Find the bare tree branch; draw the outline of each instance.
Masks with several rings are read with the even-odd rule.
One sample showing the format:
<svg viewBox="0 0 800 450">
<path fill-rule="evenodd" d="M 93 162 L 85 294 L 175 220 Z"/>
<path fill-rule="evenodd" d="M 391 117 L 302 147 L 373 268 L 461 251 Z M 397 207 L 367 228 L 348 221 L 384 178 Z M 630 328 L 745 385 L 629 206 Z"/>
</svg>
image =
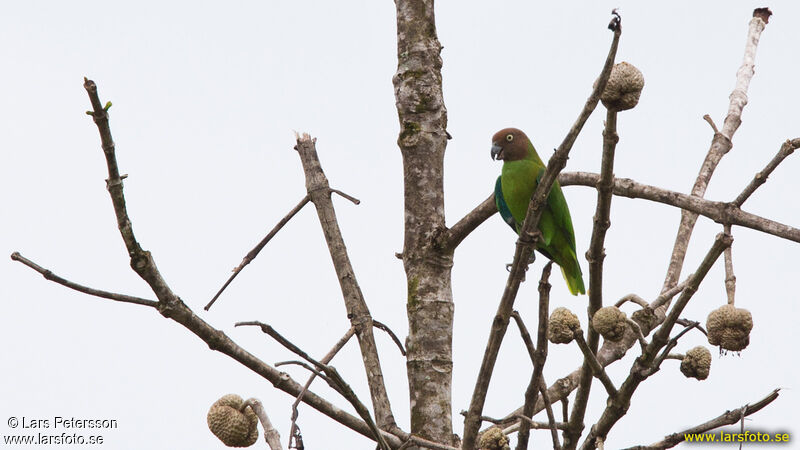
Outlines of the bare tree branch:
<svg viewBox="0 0 800 450">
<path fill-rule="evenodd" d="M 726 425 L 731 425 L 740 421 L 743 416 L 748 416 L 762 409 L 778 398 L 780 389 L 775 389 L 764 398 L 751 405 L 749 404 L 733 410 L 729 410 L 723 413 L 719 416 L 704 423 L 696 426 L 667 436 L 661 441 L 644 446 L 637 446 L 628 448 L 624 450 L 662 450 L 674 447 L 680 443 L 685 441 L 687 435 L 706 433 L 707 432 Z"/>
<path fill-rule="evenodd" d="M 589 285 L 588 294 L 589 298 L 588 317 L 589 323 L 597 311 L 603 307 L 603 264 L 605 256 L 604 243 L 607 231 L 610 226 L 610 212 L 614 179 L 613 169 L 616 145 L 619 140 L 616 128 L 617 118 L 617 111 L 608 108 L 603 135 L 603 149 L 600 175 L 597 185 L 597 200 L 592 233 L 589 248 L 585 254 L 589 264 Z M 583 342 L 582 331 L 576 339 L 584 354 L 584 361 L 580 380 L 570 418 L 570 426 L 564 434 L 565 448 L 571 450 L 575 448 L 583 429 L 583 423 L 592 383 L 592 375 L 599 377 L 609 394 L 612 395 L 617 391 L 595 357 L 599 344 L 599 335 L 592 327 L 588 327 L 587 342 Z"/>
<path fill-rule="evenodd" d="M 386 325 L 378 321 L 373 319 L 373 326 L 377 328 L 382 330 L 387 333 L 398 348 L 403 356 L 406 356 L 406 351 L 402 343 L 395 333 Z"/>
<path fill-rule="evenodd" d="M 623 297 L 614 304 L 617 308 L 621 307 L 624 303 L 629 301 L 638 305 L 642 307 L 647 307 L 648 303 L 638 295 L 632 293 Z"/>
<path fill-rule="evenodd" d="M 629 318 L 625 320 L 634 332 L 639 342 L 643 352 L 645 351 L 648 344 L 642 332 L 640 325 L 635 321 Z"/>
<path fill-rule="evenodd" d="M 653 301 L 649 306 L 651 308 L 656 308 L 669 301 L 676 295 L 683 291 L 688 282 L 691 276 L 682 282 L 663 292 L 657 297 Z"/>
<path fill-rule="evenodd" d="M 759 187 L 764 184 L 769 176 L 778 166 L 782 161 L 800 147 L 800 137 L 794 139 L 785 141 L 781 146 L 778 152 L 762 171 L 758 172 L 750 183 L 736 199 L 731 203 L 739 208 L 755 191 Z"/>
<path fill-rule="evenodd" d="M 297 428 L 296 422 L 299 415 L 298 407 L 303 398 L 304 395 L 309 388 L 311 384 L 319 373 L 314 371 L 303 387 L 302 391 L 297 396 L 292 405 L 292 416 L 289 437 L 295 436 Z M 334 347 L 319 361 L 324 364 L 328 364 L 333 358 L 344 346 L 355 333 L 355 328 L 351 326 L 345 334 L 337 342 Z"/>
<path fill-rule="evenodd" d="M 719 223 L 728 223 L 753 229 L 796 242 L 800 242 L 800 229 L 786 225 L 746 212 L 727 202 L 712 201 L 640 183 L 628 178 L 616 178 L 614 184 L 614 194 L 631 198 L 641 198 L 681 208 L 707 217 Z M 599 179 L 599 174 L 584 172 L 570 172 L 561 174 L 559 181 L 562 186 L 579 185 L 594 187 Z"/>
<path fill-rule="evenodd" d="M 353 203 L 353 204 L 358 205 L 360 204 L 360 200 L 341 191 L 336 189 L 331 189 L 331 192 L 337 194 Z"/>
<path fill-rule="evenodd" d="M 319 161 L 315 145 L 316 139 L 312 139 L 307 133 L 297 137 L 296 149 L 300 157 L 305 175 L 308 194 L 316 208 L 341 289 L 350 323 L 354 327 L 360 348 L 377 423 L 381 429 L 392 430 L 397 428 L 391 409 L 373 333 L 373 324 L 371 316 L 355 276 L 339 227 L 330 195 L 332 191 Z"/>
<path fill-rule="evenodd" d="M 255 398 L 251 398 L 245 401 L 244 405 L 251 408 L 259 419 L 264 430 L 264 437 L 270 449 L 271 450 L 284 450 L 280 442 L 280 437 L 279 433 L 272 424 L 260 400 Z"/>
<path fill-rule="evenodd" d="M 608 376 L 604 369 L 597 360 L 583 337 L 582 331 L 579 330 L 574 333 L 574 339 L 584 356 L 585 365 L 586 363 L 589 368 L 589 373 L 600 380 L 607 392 L 610 398 L 617 394 L 617 390 Z M 570 421 L 570 428 L 574 426 L 571 419 Z M 575 406 L 573 405 L 573 411 L 575 411 Z M 582 429 L 582 422 L 581 424 L 580 429 Z M 579 437 L 580 433 L 576 436 Z"/>
<path fill-rule="evenodd" d="M 554 428 L 557 430 L 564 430 L 569 425 L 565 422 L 557 422 L 553 424 L 534 421 L 526 416 L 520 414 L 516 416 L 522 423 L 527 423 L 530 429 L 545 429 Z M 556 440 L 554 442 L 554 449 L 561 448 L 556 433 Z M 558 443 L 556 448 L 555 444 Z"/>
<path fill-rule="evenodd" d="M 345 394 L 343 390 L 332 380 L 328 377 L 320 370 L 316 369 L 313 365 L 302 361 L 296 360 L 288 360 L 274 363 L 275 367 L 280 367 L 288 365 L 294 365 L 299 366 L 307 370 L 312 373 L 311 377 L 319 377 L 324 381 L 333 389 L 337 391 L 340 395 L 344 396 Z M 294 434 L 290 431 L 290 435 Z"/>
<path fill-rule="evenodd" d="M 548 396 L 546 383 L 543 376 L 540 376 L 540 383 L 539 390 L 545 406 L 546 414 L 548 418 L 548 424 L 550 429 L 552 442 L 553 442 L 554 450 L 562 450 L 557 431 L 558 427 L 552 407 L 552 404 Z M 567 426 L 566 422 L 564 425 Z"/>
<path fill-rule="evenodd" d="M 650 369 L 646 372 L 650 374 L 654 373 L 660 369 L 660 367 L 664 360 L 669 358 L 670 354 L 669 352 L 676 346 L 680 338 L 691 330 L 695 328 L 699 325 L 699 322 L 694 322 L 688 326 L 687 326 L 674 337 L 670 338 L 668 342 L 661 352 L 661 354 L 652 362 Z"/>
<path fill-rule="evenodd" d="M 233 271 L 231 275 L 211 300 L 204 308 L 207 312 L 228 286 L 241 271 L 246 266 L 255 259 L 260 252 L 273 237 L 310 201 L 310 196 L 306 195 L 284 218 L 280 220 L 272 230 L 244 257 L 242 261 Z"/>
<path fill-rule="evenodd" d="M 732 247 L 730 246 L 724 250 L 725 274 L 726 274 L 725 281 L 725 285 L 728 304 L 733 305 L 735 301 L 735 295 L 736 279 L 733 268 L 732 255 Z M 724 233 L 731 234 L 731 226 L 727 223 L 724 227 Z"/>
<path fill-rule="evenodd" d="M 546 199 L 560 171 L 565 167 L 567 158 L 574 142 L 586 121 L 595 108 L 610 75 L 619 41 L 621 29 L 617 28 L 604 66 L 591 94 L 587 100 L 579 116 L 554 154 L 549 161 L 546 169 L 530 201 L 525 219 L 522 224 L 509 277 L 494 320 L 484 356 L 478 375 L 464 426 L 463 448 L 473 448 L 476 444 L 481 415 L 491 377 L 502 340 L 508 325 L 509 319 L 520 283 L 524 275 L 530 256 L 538 243 L 539 234 L 536 230 Z"/>
<path fill-rule="evenodd" d="M 453 226 L 439 236 L 439 246 L 448 251 L 453 251 L 469 234 L 490 217 L 497 212 L 496 206 L 493 193 L 487 199 L 482 202 Z"/>
<path fill-rule="evenodd" d="M 90 295 L 121 302 L 130 303 L 154 307 L 158 307 L 158 302 L 133 296 L 104 291 L 88 287 L 72 282 L 57 275 L 21 255 L 18 251 L 11 254 L 11 260 L 17 261 L 31 268 L 42 275 L 46 279 L 57 283 L 74 290 Z"/>
<path fill-rule="evenodd" d="M 714 133 L 710 148 L 691 192 L 692 196 L 703 197 L 712 175 L 723 156 L 732 148 L 732 139 L 741 122 L 742 111 L 747 102 L 747 91 L 751 80 L 754 74 L 754 61 L 760 36 L 766 25 L 766 23 L 756 9 L 750 22 L 742 64 L 737 73 L 736 87 L 731 94 L 728 112 L 721 131 Z M 667 290 L 678 282 L 691 235 L 698 216 L 695 212 L 683 211 L 672 254 L 662 290 Z"/>
</svg>

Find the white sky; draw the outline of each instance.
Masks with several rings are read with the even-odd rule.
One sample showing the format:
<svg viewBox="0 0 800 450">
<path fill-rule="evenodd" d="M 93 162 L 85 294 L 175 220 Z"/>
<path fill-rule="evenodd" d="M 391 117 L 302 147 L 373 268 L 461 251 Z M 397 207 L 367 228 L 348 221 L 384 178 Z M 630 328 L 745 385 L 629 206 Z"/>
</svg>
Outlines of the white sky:
<svg viewBox="0 0 800 450">
<path fill-rule="evenodd" d="M 405 274 L 394 253 L 402 250 L 402 174 L 392 76 L 396 69 L 394 3 L 389 1 L 327 2 L 82 2 L 6 2 L 0 15 L 1 98 L 0 127 L 4 162 L 0 168 L 0 254 L 16 251 L 71 280 L 102 289 L 153 298 L 146 285 L 130 269 L 104 183 L 106 168 L 81 77 L 95 79 L 103 101 L 112 100 L 111 121 L 130 214 L 138 240 L 153 254 L 167 282 L 196 312 L 268 363 L 295 358 L 254 329 L 233 329 L 236 320 L 262 320 L 314 355 L 323 356 L 349 325 L 314 209 L 305 208 L 242 273 L 210 313 L 201 310 L 248 250 L 305 194 L 303 174 L 293 148 L 293 129 L 317 135 L 320 158 L 332 185 L 363 200 L 359 207 L 337 198 L 335 205 L 356 273 L 374 317 L 406 337 Z M 674 2 L 669 6 L 646 6 L 641 2 L 461 2 L 440 0 L 436 10 L 444 63 L 444 91 L 451 135 L 446 158 L 446 215 L 450 225 L 487 196 L 501 167 L 489 159 L 490 135 L 507 125 L 523 128 L 546 159 L 575 119 L 604 60 L 612 34 L 606 28 L 611 8 L 621 6 L 623 34 L 618 57 L 641 68 L 647 82 L 638 108 L 620 115 L 616 175 L 687 193 L 713 136 L 702 115 L 708 113 L 721 125 L 735 79 L 754 2 Z M 88 297 L 50 282 L 7 257 L 0 267 L 0 339 L 4 344 L 0 389 L 0 435 L 35 433 L 6 427 L 7 418 L 114 418 L 120 428 L 102 433 L 108 449 L 223 448 L 204 423 L 209 405 L 229 392 L 261 398 L 286 442 L 292 398 L 149 308 Z M 647 443 L 763 397 L 775 387 L 785 387 L 779 400 L 746 422 L 755 431 L 791 431 L 800 418 L 797 382 L 798 244 L 734 227 L 738 306 L 752 310 L 755 324 L 749 347 L 739 356 L 714 357 L 711 375 L 705 383 L 683 378 L 674 360 L 640 387 L 629 412 L 609 437 L 607 449 Z M 800 136 L 797 47 L 800 4 L 780 0 L 770 5 L 775 14 L 762 37 L 743 123 L 706 194 L 713 200 L 732 200 L 787 139 Z M 457 251 L 452 281 L 456 306 L 453 401 L 457 433 L 462 433 L 458 412 L 467 408 L 492 317 L 503 288 L 516 238 L 496 216 L 473 233 Z M 605 299 L 610 302 L 632 292 L 651 300 L 660 290 L 679 217 L 675 208 L 615 197 L 606 247 Z M 516 330 L 511 327 L 501 352 L 484 414 L 499 417 L 521 404 L 531 367 Z M 800 156 L 793 154 L 743 208 L 800 227 L 799 186 Z M 299 420 L 307 448 L 375 448 L 371 442 L 304 406 Z M 376 334 L 394 412 L 402 428 L 409 429 L 405 362 L 387 336 Z M 597 109 L 571 153 L 567 170 L 599 171 L 603 109 Z M 566 187 L 581 256 L 588 246 L 595 196 L 591 188 Z M 726 300 L 720 260 L 683 315 L 700 320 Z M 356 344 L 350 343 L 333 362 L 366 402 L 368 397 Z M 551 383 L 579 365 L 576 346 L 551 346 L 545 377 Z M 721 226 L 701 218 L 689 250 L 685 274 L 695 268 Z M 525 283 L 516 304 L 531 329 L 535 327 L 535 283 Z M 564 305 L 583 315 L 586 299 L 570 297 L 559 277 L 554 276 L 553 307 Z M 595 422 L 606 400 L 597 383 L 586 424 Z M 621 384 L 636 352 L 608 369 L 613 381 Z M 682 351 L 705 342 L 700 333 L 689 333 L 676 350 Z M 351 411 L 327 386 L 317 383 L 316 390 Z M 547 448 L 549 434 L 537 431 L 535 441 Z M 308 376 L 301 368 L 286 369 L 298 381 Z"/>
</svg>

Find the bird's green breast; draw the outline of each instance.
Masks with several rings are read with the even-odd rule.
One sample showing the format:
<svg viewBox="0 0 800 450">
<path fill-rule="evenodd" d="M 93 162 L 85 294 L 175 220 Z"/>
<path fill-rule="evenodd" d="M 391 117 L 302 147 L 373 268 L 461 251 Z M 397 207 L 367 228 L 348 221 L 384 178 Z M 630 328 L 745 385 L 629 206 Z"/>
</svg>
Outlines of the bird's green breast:
<svg viewBox="0 0 800 450">
<path fill-rule="evenodd" d="M 506 161 L 503 165 L 501 175 L 502 190 L 503 196 L 515 220 L 520 224 L 524 221 L 528 206 L 531 196 L 537 185 L 537 175 L 541 167 L 533 161 L 529 160 L 520 160 L 516 161 Z"/>
</svg>

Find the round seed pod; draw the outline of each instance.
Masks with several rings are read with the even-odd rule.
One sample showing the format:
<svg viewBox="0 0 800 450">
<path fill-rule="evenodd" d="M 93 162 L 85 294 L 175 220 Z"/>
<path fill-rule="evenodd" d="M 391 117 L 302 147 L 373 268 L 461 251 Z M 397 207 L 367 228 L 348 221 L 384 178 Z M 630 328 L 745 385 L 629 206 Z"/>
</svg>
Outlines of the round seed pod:
<svg viewBox="0 0 800 450">
<path fill-rule="evenodd" d="M 503 433 L 501 429 L 497 427 L 492 427 L 482 434 L 479 443 L 479 450 L 510 450 L 509 440 L 507 436 Z"/>
<path fill-rule="evenodd" d="M 638 104 L 639 98 L 644 86 L 644 78 L 641 72 L 634 66 L 626 62 L 617 63 L 613 68 L 609 79 L 601 96 L 601 100 L 604 106 L 609 110 L 622 111 L 631 109 Z"/>
<path fill-rule="evenodd" d="M 208 411 L 207 422 L 210 430 L 216 436 L 228 447 L 249 447 L 258 440 L 257 417 L 253 410 L 248 407 L 242 413 L 241 408 L 245 401 L 237 394 L 227 394 L 215 402 Z"/>
<path fill-rule="evenodd" d="M 724 305 L 710 313 L 707 319 L 706 326 L 708 333 L 708 342 L 712 345 L 718 345 L 722 350 L 740 351 L 747 347 L 749 343 L 749 335 L 753 325 L 752 315 L 748 310 L 737 308 L 732 305 Z"/>
<path fill-rule="evenodd" d="M 627 327 L 626 319 L 627 315 L 615 306 L 610 306 L 599 309 L 592 318 L 592 327 L 607 340 L 616 342 L 622 338 Z"/>
<path fill-rule="evenodd" d="M 711 362 L 712 357 L 710 352 L 706 347 L 698 346 L 688 350 L 680 365 L 680 371 L 688 378 L 695 378 L 699 380 L 705 380 L 708 376 L 710 372 Z"/>
<path fill-rule="evenodd" d="M 568 309 L 563 307 L 558 307 L 551 314 L 548 323 L 547 337 L 549 341 L 555 344 L 563 344 L 571 342 L 574 338 L 575 331 L 580 330 L 580 323 L 577 316 Z"/>
</svg>

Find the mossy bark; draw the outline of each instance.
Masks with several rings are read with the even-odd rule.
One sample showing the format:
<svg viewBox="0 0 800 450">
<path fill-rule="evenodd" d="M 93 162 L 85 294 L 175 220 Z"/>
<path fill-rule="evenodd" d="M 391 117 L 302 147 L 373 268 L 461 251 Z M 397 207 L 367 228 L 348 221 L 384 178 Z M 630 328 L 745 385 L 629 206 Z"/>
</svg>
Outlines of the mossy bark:
<svg viewBox="0 0 800 450">
<path fill-rule="evenodd" d="M 447 113 L 443 102 L 440 52 L 442 48 L 436 34 L 433 0 L 397 0 L 398 69 L 393 79 L 400 127 L 398 142 L 403 158 L 404 175 L 405 225 L 403 260 L 408 282 L 408 304 L 409 334 L 407 340 L 407 368 L 409 384 L 412 434 L 441 443 L 451 443 L 453 438 L 451 405 L 453 303 L 451 285 L 452 252 L 443 250 L 435 244 L 437 236 L 445 230 L 443 184 L 443 162 L 447 139 Z"/>
</svg>

